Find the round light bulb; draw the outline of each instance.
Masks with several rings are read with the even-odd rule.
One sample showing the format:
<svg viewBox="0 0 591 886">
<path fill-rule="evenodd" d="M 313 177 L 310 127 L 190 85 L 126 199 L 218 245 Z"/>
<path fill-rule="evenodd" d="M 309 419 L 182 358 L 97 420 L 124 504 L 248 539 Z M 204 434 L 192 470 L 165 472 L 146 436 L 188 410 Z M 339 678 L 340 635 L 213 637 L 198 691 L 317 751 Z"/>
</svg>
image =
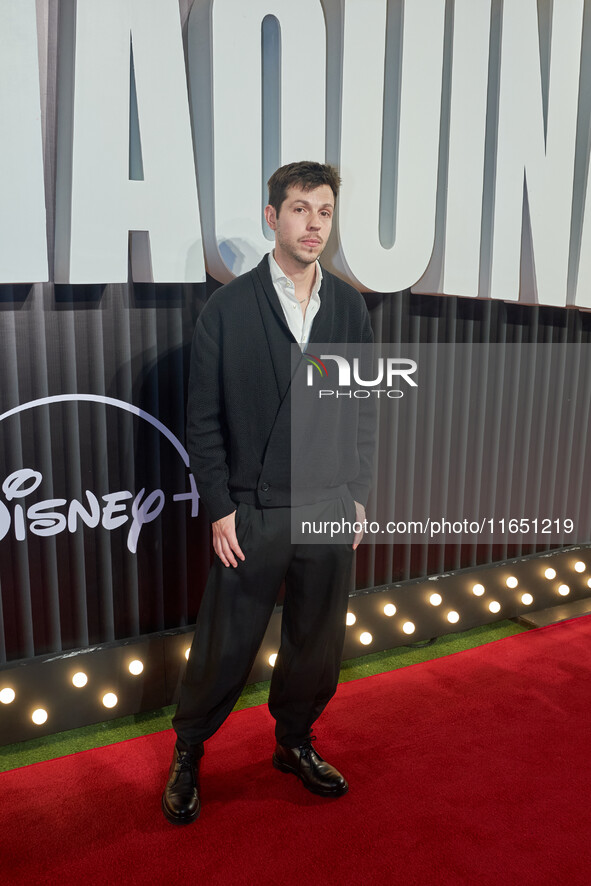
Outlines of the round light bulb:
<svg viewBox="0 0 591 886">
<path fill-rule="evenodd" d="M 356 616 L 351 611 L 347 612 L 346 621 L 346 625 L 350 626 L 354 625 L 356 621 Z"/>
<path fill-rule="evenodd" d="M 439 606 L 442 602 L 442 597 L 439 593 L 434 593 L 430 595 L 429 600 L 430 604 L 434 606 Z"/>
<path fill-rule="evenodd" d="M 450 623 L 454 624 L 458 622 L 460 618 L 459 613 L 456 611 L 451 610 L 447 615 L 447 619 Z"/>
<path fill-rule="evenodd" d="M 577 561 L 574 566 L 575 571 L 579 573 L 580 573 L 584 572 L 586 568 L 586 564 L 582 561 Z"/>
<path fill-rule="evenodd" d="M 524 593 L 521 597 L 521 602 L 525 605 L 531 605 L 533 602 L 533 596 L 529 593 Z"/>
<path fill-rule="evenodd" d="M 135 676 L 140 675 L 143 671 L 144 667 L 143 663 L 139 660 L 133 660 L 128 667 L 130 673 Z"/>
<path fill-rule="evenodd" d="M 37 725 L 42 725 L 46 722 L 48 718 L 48 714 L 45 709 L 39 708 L 34 711 L 31 717 L 32 721 Z"/>
<path fill-rule="evenodd" d="M 112 708 L 116 706 L 118 702 L 117 694 L 110 692 L 104 695 L 102 701 L 103 705 L 108 708 Z"/>
<path fill-rule="evenodd" d="M 372 643 L 373 638 L 370 632 L 362 632 L 359 638 L 360 642 L 364 645 L 368 645 Z"/>
<path fill-rule="evenodd" d="M 510 588 L 514 588 L 517 587 L 518 583 L 518 579 L 514 576 L 509 576 L 506 580 L 506 586 Z"/>
<path fill-rule="evenodd" d="M 403 624 L 402 629 L 405 634 L 410 634 L 414 633 L 415 629 L 415 624 L 410 621 L 408 621 Z"/>
<path fill-rule="evenodd" d="M 72 684 L 77 688 L 82 688 L 87 684 L 88 680 L 86 673 L 82 672 L 76 672 L 72 677 Z"/>
<path fill-rule="evenodd" d="M 269 656 L 268 661 L 269 664 L 272 668 L 275 665 L 277 657 L 277 653 L 274 653 Z"/>
<path fill-rule="evenodd" d="M 587 580 L 587 586 L 591 588 L 591 578 Z"/>
<path fill-rule="evenodd" d="M 492 614 L 493 613 L 497 613 L 500 611 L 501 607 L 500 603 L 496 601 L 491 601 L 488 607 Z"/>
<path fill-rule="evenodd" d="M 555 578 L 556 576 L 556 570 L 550 567 L 545 570 L 544 574 L 547 579 L 551 580 Z"/>
<path fill-rule="evenodd" d="M 384 606 L 384 612 L 386 616 L 390 617 L 396 614 L 396 607 L 393 603 L 389 603 Z"/>
<path fill-rule="evenodd" d="M 483 585 L 479 583 L 478 583 L 474 585 L 472 589 L 472 593 L 476 596 L 481 596 L 485 593 L 485 589 Z"/>
<path fill-rule="evenodd" d="M 187 647 L 184 654 L 187 661 L 189 659 L 190 653 L 190 647 Z"/>
<path fill-rule="evenodd" d="M 9 687 L 4 687 L 0 692 L 0 702 L 4 704 L 9 704 L 13 702 L 16 696 L 15 691 Z"/>
<path fill-rule="evenodd" d="M 561 584 L 558 589 L 558 593 L 562 596 L 566 596 L 570 594 L 570 590 L 569 586 L 565 584 Z"/>
</svg>

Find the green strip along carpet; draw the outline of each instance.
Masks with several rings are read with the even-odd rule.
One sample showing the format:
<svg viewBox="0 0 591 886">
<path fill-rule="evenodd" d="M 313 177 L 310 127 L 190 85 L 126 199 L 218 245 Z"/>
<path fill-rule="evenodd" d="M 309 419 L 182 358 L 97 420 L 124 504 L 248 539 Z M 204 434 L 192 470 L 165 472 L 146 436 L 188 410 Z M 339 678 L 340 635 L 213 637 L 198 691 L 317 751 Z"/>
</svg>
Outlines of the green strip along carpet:
<svg viewBox="0 0 591 886">
<path fill-rule="evenodd" d="M 138 714 L 32 740 L 0 748 L 0 772 L 94 748 L 169 729 L 175 706 L 170 706 L 154 712 Z M 370 654 L 343 662 L 341 670 L 340 683 L 390 671 L 410 665 L 434 659 L 478 646 L 528 630 L 512 622 L 506 620 L 498 623 L 482 626 L 463 632 L 445 635 L 429 646 L 402 647 Z M 265 703 L 268 697 L 269 681 L 247 685 L 235 708 L 237 710 Z"/>
</svg>

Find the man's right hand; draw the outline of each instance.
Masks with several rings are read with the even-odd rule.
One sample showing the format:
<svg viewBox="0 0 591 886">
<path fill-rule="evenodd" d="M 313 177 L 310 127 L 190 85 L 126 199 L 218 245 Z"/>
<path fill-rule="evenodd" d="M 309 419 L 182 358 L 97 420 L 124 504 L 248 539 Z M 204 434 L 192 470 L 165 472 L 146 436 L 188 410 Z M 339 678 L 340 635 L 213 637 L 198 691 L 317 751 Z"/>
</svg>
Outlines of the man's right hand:
<svg viewBox="0 0 591 886">
<path fill-rule="evenodd" d="M 237 564 L 236 557 L 243 561 L 245 557 L 238 543 L 235 528 L 235 519 L 236 510 L 212 523 L 213 541 L 214 551 L 226 567 L 232 566 L 236 568 Z"/>
</svg>

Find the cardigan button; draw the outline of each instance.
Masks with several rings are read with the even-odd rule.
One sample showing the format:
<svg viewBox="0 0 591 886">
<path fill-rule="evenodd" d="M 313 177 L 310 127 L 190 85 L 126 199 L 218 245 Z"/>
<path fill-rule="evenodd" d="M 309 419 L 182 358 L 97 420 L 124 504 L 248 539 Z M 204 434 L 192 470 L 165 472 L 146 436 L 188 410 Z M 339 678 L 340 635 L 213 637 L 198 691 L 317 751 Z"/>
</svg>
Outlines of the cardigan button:
<svg viewBox="0 0 591 886">
<path fill-rule="evenodd" d="M 268 483 L 267 482 L 263 482 L 261 485 L 261 491 L 266 492 L 268 491 L 270 487 Z"/>
</svg>

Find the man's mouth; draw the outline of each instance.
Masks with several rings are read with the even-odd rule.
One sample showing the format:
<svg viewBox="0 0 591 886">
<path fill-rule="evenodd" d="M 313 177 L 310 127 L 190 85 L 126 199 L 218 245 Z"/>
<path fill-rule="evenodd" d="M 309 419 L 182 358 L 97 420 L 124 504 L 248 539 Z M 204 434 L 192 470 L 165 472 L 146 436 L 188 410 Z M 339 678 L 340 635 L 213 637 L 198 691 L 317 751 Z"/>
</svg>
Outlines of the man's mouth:
<svg viewBox="0 0 591 886">
<path fill-rule="evenodd" d="M 321 240 L 306 238 L 308 239 L 303 239 L 301 242 L 306 245 L 311 246 L 317 246 L 321 244 Z"/>
</svg>

